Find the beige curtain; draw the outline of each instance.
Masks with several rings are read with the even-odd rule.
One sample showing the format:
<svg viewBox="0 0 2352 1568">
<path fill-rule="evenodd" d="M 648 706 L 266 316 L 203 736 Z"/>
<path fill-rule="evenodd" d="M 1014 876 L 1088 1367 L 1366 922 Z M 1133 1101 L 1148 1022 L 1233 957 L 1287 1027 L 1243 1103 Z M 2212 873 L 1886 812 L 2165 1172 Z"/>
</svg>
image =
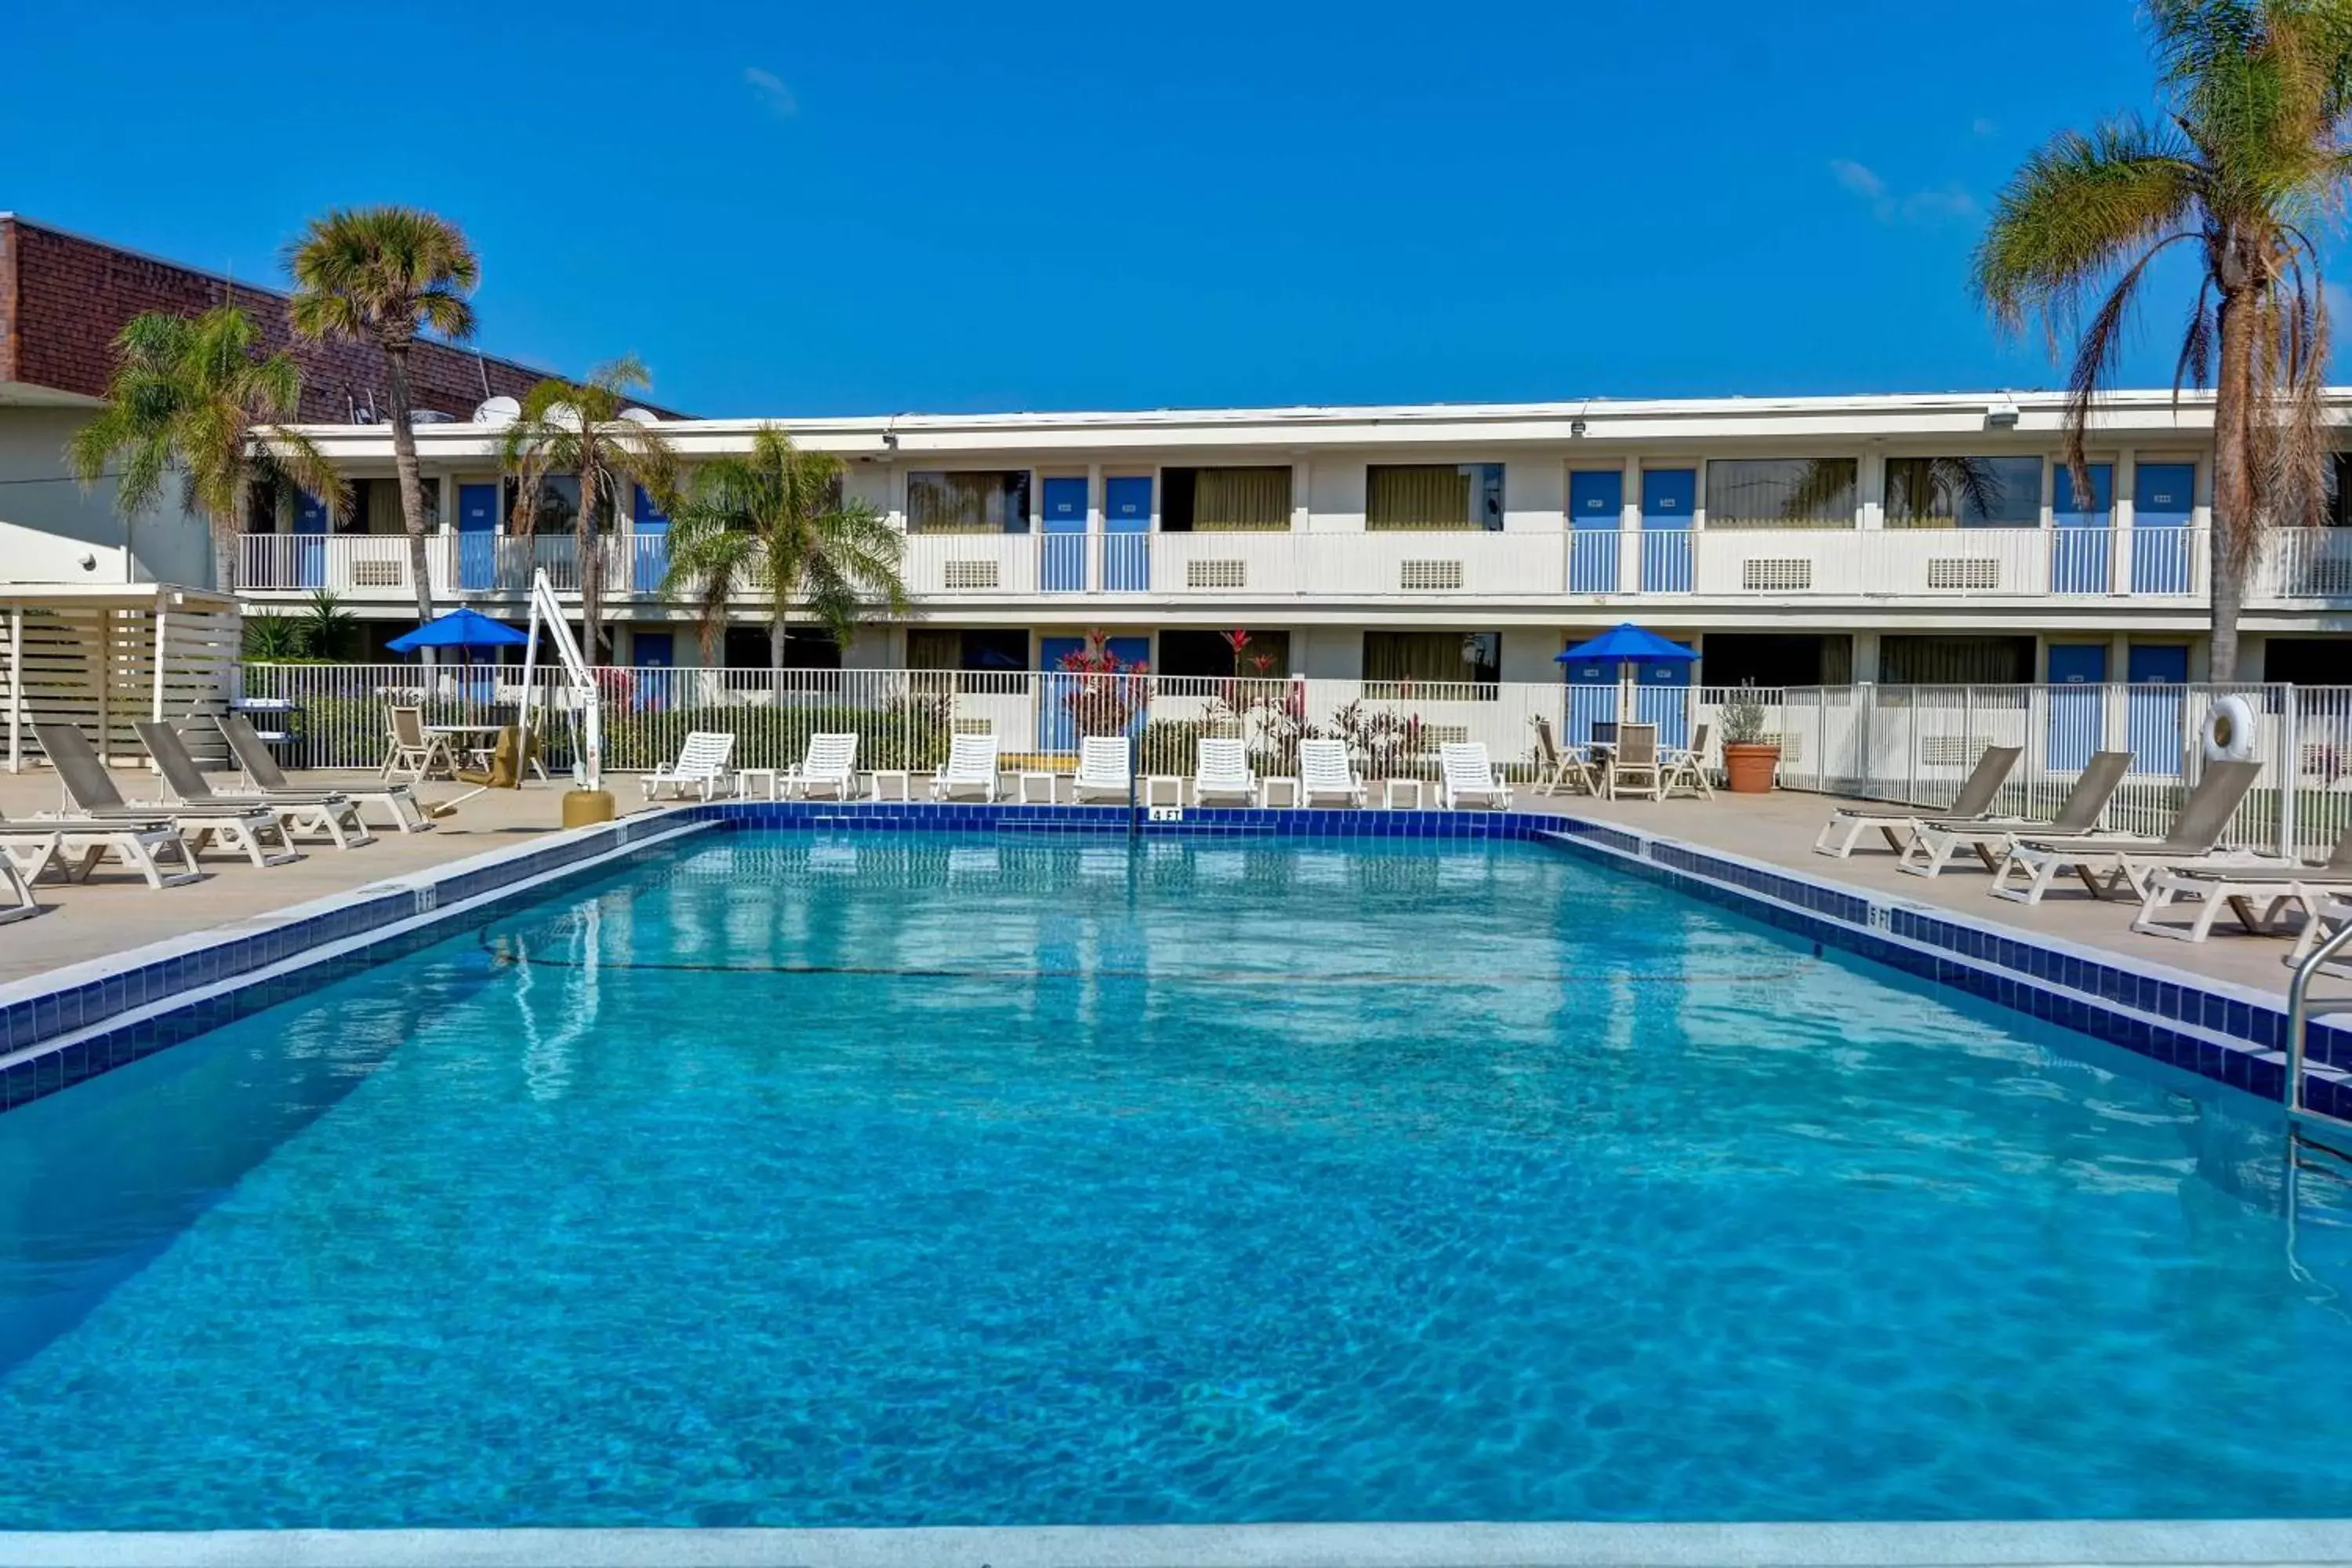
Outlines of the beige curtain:
<svg viewBox="0 0 2352 1568">
<path fill-rule="evenodd" d="M 1473 679 L 1473 668 L 1464 660 L 1464 635 L 1457 632 L 1371 632 L 1365 633 L 1363 679 L 1369 682 L 1461 682 Z"/>
<path fill-rule="evenodd" d="M 913 670 L 954 670 L 960 667 L 961 655 L 961 634 L 959 630 L 932 628 L 909 628 L 908 635 L 908 665 Z"/>
<path fill-rule="evenodd" d="M 924 533 L 971 533 L 1003 531 L 1005 498 L 1002 475 L 988 473 L 942 473 L 910 475 L 908 489 L 908 531 Z"/>
<path fill-rule="evenodd" d="M 1203 468 L 1197 471 L 1195 484 L 1194 529 L 1198 531 L 1287 531 L 1291 525 L 1291 468 Z"/>
<path fill-rule="evenodd" d="M 1472 476 L 1457 466 L 1381 466 L 1368 468 L 1367 531 L 1457 531 L 1472 527 Z"/>
</svg>

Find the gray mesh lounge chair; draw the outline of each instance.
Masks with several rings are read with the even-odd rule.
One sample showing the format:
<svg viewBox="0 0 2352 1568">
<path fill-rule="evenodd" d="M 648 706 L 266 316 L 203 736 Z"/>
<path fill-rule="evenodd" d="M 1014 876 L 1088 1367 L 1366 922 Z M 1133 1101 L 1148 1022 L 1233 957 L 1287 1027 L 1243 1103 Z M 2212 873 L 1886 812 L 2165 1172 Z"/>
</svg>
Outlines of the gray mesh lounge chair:
<svg viewBox="0 0 2352 1568">
<path fill-rule="evenodd" d="M 436 826 L 407 784 L 342 785 L 332 791 L 305 791 L 291 784 L 251 722 L 241 714 L 231 713 L 215 720 L 254 793 L 264 798 L 292 800 L 301 796 L 322 797 L 330 794 L 346 795 L 358 805 L 381 804 L 392 818 L 392 825 L 404 834 L 432 830 Z M 236 793 L 215 790 L 215 797 L 236 798 Z"/>
<path fill-rule="evenodd" d="M 2106 898 L 2126 888 L 2144 900 L 2156 872 L 2187 864 L 2210 864 L 2230 820 L 2259 775 L 2262 764 L 2252 762 L 2211 763 L 2181 805 L 2171 832 L 2162 839 L 2087 835 L 2072 840 L 2048 840 L 2028 836 L 2016 837 L 1994 874 L 1993 896 L 2031 904 L 2038 903 L 2060 870 L 2072 870 L 2094 898 Z M 2263 862 L 2250 854 L 2241 863 L 2251 868 Z M 2095 870 L 2106 872 L 2104 886 Z"/>
<path fill-rule="evenodd" d="M 356 802 L 339 793 L 295 792 L 287 795 L 238 796 L 233 799 L 217 795 L 172 722 L 161 721 L 139 721 L 133 726 L 162 775 L 167 800 L 184 806 L 233 805 L 273 811 L 289 839 L 304 836 L 324 837 L 342 850 L 375 841 L 360 818 Z"/>
<path fill-rule="evenodd" d="M 1988 870 L 1998 870 L 1997 848 L 2005 850 L 2010 838 L 2029 835 L 2039 840 L 2077 837 L 2096 833 L 2105 810 L 2127 773 L 2134 757 L 2129 752 L 2102 752 L 2090 758 L 2053 817 L 2045 821 L 2029 818 L 1986 816 L 1965 821 L 1937 819 L 1919 822 L 1901 853 L 1899 870 L 1932 879 L 1949 864 L 1953 853 L 1962 846 L 1973 850 Z"/>
<path fill-rule="evenodd" d="M 1815 841 L 1815 852 L 1841 858 L 1848 858 L 1860 837 L 1874 826 L 1883 834 L 1890 849 L 1901 852 L 1908 837 L 1925 821 L 1957 822 L 1987 816 L 2023 749 L 2018 746 L 1997 746 L 1986 748 L 1949 806 L 1937 810 L 1885 803 L 1853 803 L 1836 807 Z"/>
<path fill-rule="evenodd" d="M 2292 860 L 2172 866 L 2155 874 L 2144 894 L 2142 909 L 2132 928 L 2137 933 L 2202 942 L 2223 910 L 2231 911 L 2251 935 L 2285 936 L 2281 917 L 2291 908 L 2301 907 L 2306 929 L 2321 923 L 2325 901 L 2352 896 L 2352 827 L 2336 839 L 2326 860 L 2315 865 Z M 2197 918 L 2186 926 L 2159 921 L 2158 917 L 2184 897 L 2198 901 Z M 2258 914 L 2254 906 L 2258 900 L 2264 905 Z"/>
<path fill-rule="evenodd" d="M 172 823 L 163 818 L 103 820 L 60 814 L 42 820 L 26 822 L 0 821 L 0 851 L 12 870 L 29 886 L 54 870 L 65 881 L 87 881 L 110 853 L 156 889 L 195 881 L 201 874 Z"/>
<path fill-rule="evenodd" d="M 131 804 L 122 797 L 99 756 L 76 725 L 36 722 L 34 731 L 78 814 L 99 822 L 166 820 L 181 836 L 191 859 L 216 837 L 224 847 L 246 854 L 257 867 L 286 863 L 300 858 L 275 813 L 253 805 L 220 804 L 209 806 Z"/>
<path fill-rule="evenodd" d="M 1537 738 L 1538 776 L 1532 794 L 1539 795 L 1561 795 L 1574 793 L 1574 786 L 1591 795 L 1600 794 L 1599 782 L 1584 752 L 1580 748 L 1562 748 L 1558 742 L 1549 720 L 1539 715 L 1532 721 Z"/>
</svg>

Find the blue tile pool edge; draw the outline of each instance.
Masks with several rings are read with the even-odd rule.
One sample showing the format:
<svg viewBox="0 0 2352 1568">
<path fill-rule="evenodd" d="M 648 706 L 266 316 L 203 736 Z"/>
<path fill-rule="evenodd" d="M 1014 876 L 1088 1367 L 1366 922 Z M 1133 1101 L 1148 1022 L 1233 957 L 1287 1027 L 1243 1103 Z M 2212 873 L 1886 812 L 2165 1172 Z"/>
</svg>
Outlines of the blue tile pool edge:
<svg viewBox="0 0 2352 1568">
<path fill-rule="evenodd" d="M 0 1114 L 250 1014 L 443 940 L 448 926 L 516 898 L 652 853 L 710 825 L 663 811 L 573 829 L 331 894 L 220 928 L 192 932 L 0 985 Z"/>
</svg>

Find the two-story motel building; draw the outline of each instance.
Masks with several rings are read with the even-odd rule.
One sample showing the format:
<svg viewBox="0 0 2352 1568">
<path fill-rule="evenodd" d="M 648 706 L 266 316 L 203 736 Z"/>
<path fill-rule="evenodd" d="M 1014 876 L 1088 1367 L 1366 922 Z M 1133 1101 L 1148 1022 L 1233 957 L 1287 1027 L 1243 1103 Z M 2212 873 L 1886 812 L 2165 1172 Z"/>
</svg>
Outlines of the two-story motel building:
<svg viewBox="0 0 2352 1568">
<path fill-rule="evenodd" d="M 2079 493 L 2060 458 L 2063 398 L 2048 393 L 781 419 L 798 444 L 841 456 L 848 489 L 904 530 L 912 618 L 871 626 L 845 649 L 816 635 L 794 637 L 790 662 L 808 666 L 994 669 L 1048 668 L 1089 631 L 1167 675 L 1234 673 L 1230 630 L 1248 630 L 1244 672 L 1386 680 L 1554 680 L 1563 647 L 1627 618 L 1698 646 L 1704 684 L 2201 679 L 2210 569 L 2210 399 L 2144 391 L 2108 397 L 2095 419 L 2088 493 Z M 247 608 L 289 607 L 324 585 L 387 637 L 414 620 L 385 428 L 317 426 L 307 431 L 355 480 L 356 504 L 340 521 L 304 502 L 257 507 L 239 566 Z M 534 566 L 576 584 L 568 480 L 550 480 L 536 539 L 508 537 L 514 486 L 499 474 L 496 416 L 417 429 L 436 525 L 434 599 L 511 613 Z M 2253 565 L 2241 678 L 2352 682 L 2352 526 L 2276 531 Z M 655 593 L 667 564 L 666 520 L 642 494 L 605 533 L 614 658 L 648 666 L 697 660 L 692 613 Z M 688 460 L 746 448 L 756 421 L 675 420 L 661 426 Z M 729 662 L 762 666 L 769 658 L 761 609 L 745 602 L 726 644 Z M 2352 423 L 2352 389 L 2335 401 Z"/>
</svg>

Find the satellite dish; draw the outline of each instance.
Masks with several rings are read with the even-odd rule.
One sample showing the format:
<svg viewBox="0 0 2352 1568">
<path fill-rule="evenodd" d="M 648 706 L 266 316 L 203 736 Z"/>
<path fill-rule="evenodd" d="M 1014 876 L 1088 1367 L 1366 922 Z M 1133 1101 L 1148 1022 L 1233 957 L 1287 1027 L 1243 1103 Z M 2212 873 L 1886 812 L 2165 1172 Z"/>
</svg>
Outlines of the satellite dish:
<svg viewBox="0 0 2352 1568">
<path fill-rule="evenodd" d="M 455 416 L 444 411 L 433 409 L 413 409 L 410 414 L 411 425 L 436 425 L 455 423 Z"/>
<path fill-rule="evenodd" d="M 542 417 L 546 423 L 568 428 L 580 428 L 583 423 L 579 409 L 567 403 L 556 403 L 546 406 Z"/>
<path fill-rule="evenodd" d="M 646 408 L 631 405 L 621 410 L 618 418 L 642 426 L 650 426 L 659 423 L 659 416 Z"/>
<path fill-rule="evenodd" d="M 488 398 L 478 405 L 474 411 L 473 421 L 479 424 L 505 424 L 514 422 L 520 415 L 520 404 L 513 397 L 501 395 Z"/>
</svg>

